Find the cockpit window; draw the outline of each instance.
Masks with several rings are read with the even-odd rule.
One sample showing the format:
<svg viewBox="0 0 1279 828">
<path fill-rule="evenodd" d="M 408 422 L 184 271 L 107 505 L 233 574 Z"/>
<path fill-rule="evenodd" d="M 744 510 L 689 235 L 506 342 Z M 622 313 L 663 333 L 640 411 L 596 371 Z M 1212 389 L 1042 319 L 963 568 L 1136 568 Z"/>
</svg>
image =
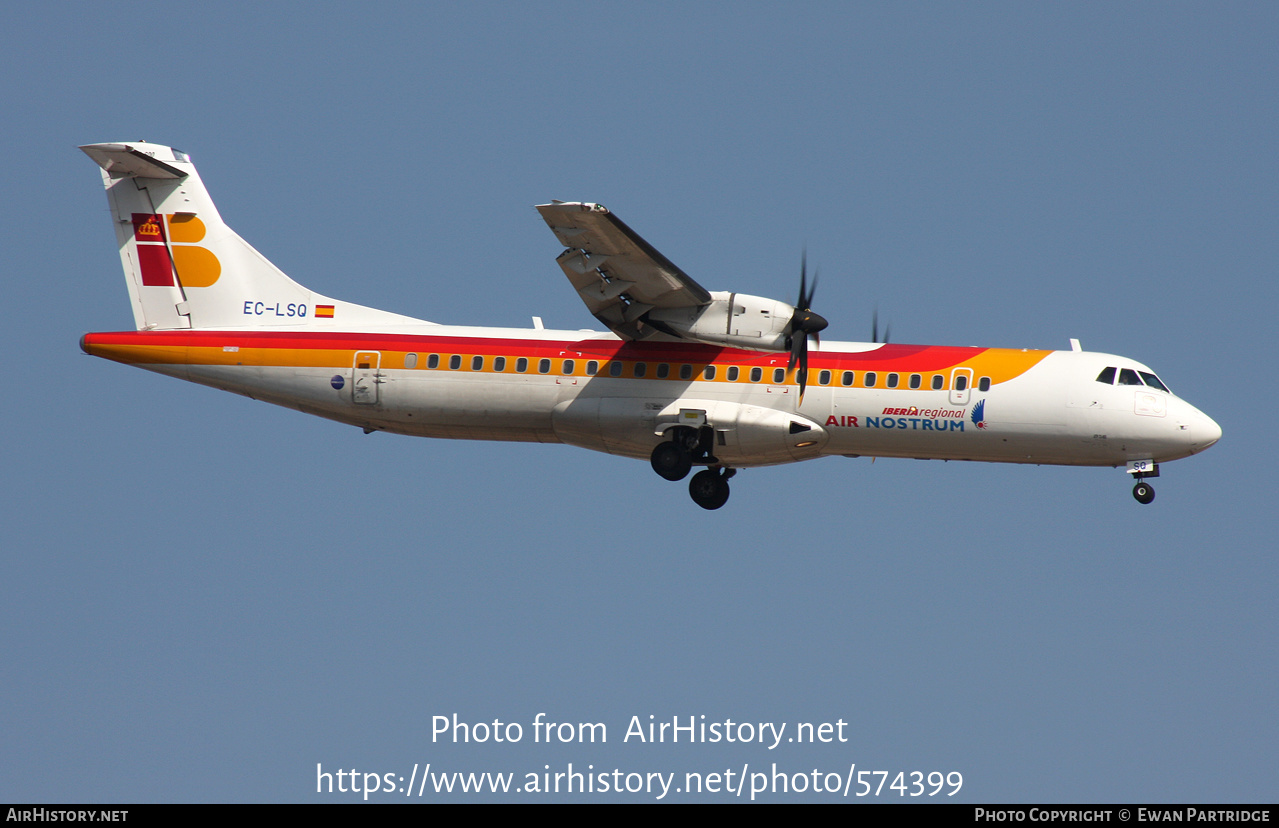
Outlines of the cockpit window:
<svg viewBox="0 0 1279 828">
<path fill-rule="evenodd" d="M 1101 371 L 1095 381 L 1108 385 L 1113 385 L 1116 372 L 1116 367 L 1107 367 Z"/>
<path fill-rule="evenodd" d="M 1157 376 L 1152 373 L 1141 371 L 1143 372 L 1139 372 L 1146 385 L 1171 393 L 1169 389 L 1159 380 Z"/>
<path fill-rule="evenodd" d="M 1120 370 L 1119 377 L 1119 385 L 1132 385 L 1137 386 L 1142 385 L 1141 379 L 1138 377 L 1137 372 L 1132 369 L 1125 368 Z"/>
</svg>

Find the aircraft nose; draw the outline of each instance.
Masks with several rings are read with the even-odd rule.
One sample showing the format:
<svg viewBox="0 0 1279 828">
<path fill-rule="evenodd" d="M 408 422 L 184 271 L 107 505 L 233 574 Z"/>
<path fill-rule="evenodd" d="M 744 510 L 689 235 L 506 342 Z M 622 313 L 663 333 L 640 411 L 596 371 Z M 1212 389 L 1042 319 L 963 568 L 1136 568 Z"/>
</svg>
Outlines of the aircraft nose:
<svg viewBox="0 0 1279 828">
<path fill-rule="evenodd" d="M 1220 427 L 1214 420 L 1192 405 L 1186 404 L 1180 419 L 1180 427 L 1183 431 L 1182 444 L 1192 454 L 1202 452 L 1217 442 L 1222 437 L 1222 431 Z"/>
<path fill-rule="evenodd" d="M 1199 411 L 1199 417 L 1195 423 L 1192 432 L 1197 446 L 1196 451 L 1201 451 L 1215 444 L 1222 437 L 1222 431 L 1219 425 L 1211 418 Z"/>
</svg>

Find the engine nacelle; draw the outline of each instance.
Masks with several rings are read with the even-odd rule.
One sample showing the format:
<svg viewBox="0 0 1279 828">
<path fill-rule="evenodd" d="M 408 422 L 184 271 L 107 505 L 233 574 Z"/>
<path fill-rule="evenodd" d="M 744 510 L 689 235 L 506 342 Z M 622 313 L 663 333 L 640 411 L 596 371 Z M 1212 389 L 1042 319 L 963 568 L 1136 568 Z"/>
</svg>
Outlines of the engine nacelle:
<svg viewBox="0 0 1279 828">
<path fill-rule="evenodd" d="M 657 308 L 646 314 L 649 319 L 667 326 L 686 339 L 704 343 L 745 349 L 781 352 L 788 350 L 789 327 L 795 310 L 793 306 L 776 300 L 744 294 L 717 291 L 711 292 L 712 302 L 704 307 L 668 309 Z"/>
</svg>

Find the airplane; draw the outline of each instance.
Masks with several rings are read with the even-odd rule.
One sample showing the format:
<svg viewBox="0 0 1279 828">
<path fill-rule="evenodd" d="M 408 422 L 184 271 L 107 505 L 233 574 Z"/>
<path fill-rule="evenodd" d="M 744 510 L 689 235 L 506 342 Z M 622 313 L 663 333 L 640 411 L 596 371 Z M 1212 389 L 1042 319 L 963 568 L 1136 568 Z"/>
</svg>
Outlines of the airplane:
<svg viewBox="0 0 1279 828">
<path fill-rule="evenodd" d="M 1222 430 L 1212 419 L 1170 391 L 1150 368 L 1126 357 L 1084 351 L 1074 339 L 1070 351 L 890 344 L 873 331 L 872 342 L 820 342 L 828 321 L 814 312 L 804 257 L 796 305 L 743 293 L 706 290 L 601 204 L 555 201 L 535 207 L 564 249 L 556 260 L 587 308 L 608 332 L 549 330 L 535 316 L 532 330 L 442 325 L 327 297 L 293 282 L 224 223 L 187 153 L 143 141 L 80 146 L 101 168 L 137 330 L 84 334 L 80 347 L 89 354 L 375 431 L 439 438 L 562 443 L 648 462 L 667 481 L 689 480 L 693 502 L 709 511 L 724 506 L 736 471 L 833 455 L 1121 467 L 1135 480 L 1133 495 L 1142 505 L 1152 503 L 1160 464 L 1201 452 L 1218 441 Z"/>
</svg>

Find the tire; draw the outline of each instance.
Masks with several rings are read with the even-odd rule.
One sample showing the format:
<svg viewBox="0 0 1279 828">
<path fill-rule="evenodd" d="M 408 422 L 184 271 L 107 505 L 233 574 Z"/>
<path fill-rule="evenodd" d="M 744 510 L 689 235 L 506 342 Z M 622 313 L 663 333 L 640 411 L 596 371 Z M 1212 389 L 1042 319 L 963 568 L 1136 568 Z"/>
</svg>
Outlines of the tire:
<svg viewBox="0 0 1279 828">
<path fill-rule="evenodd" d="M 693 476 L 689 486 L 690 495 L 696 504 L 705 509 L 714 510 L 721 508 L 729 500 L 730 490 L 727 478 L 713 470 L 706 469 Z"/>
<path fill-rule="evenodd" d="M 1144 505 L 1153 502 L 1155 495 L 1153 487 L 1144 482 L 1138 482 L 1133 489 L 1133 497 L 1140 503 Z"/>
<path fill-rule="evenodd" d="M 652 468 L 658 475 L 669 481 L 678 481 L 686 477 L 691 469 L 692 463 L 690 455 L 684 450 L 671 441 L 659 443 L 654 449 L 650 458 Z"/>
</svg>

